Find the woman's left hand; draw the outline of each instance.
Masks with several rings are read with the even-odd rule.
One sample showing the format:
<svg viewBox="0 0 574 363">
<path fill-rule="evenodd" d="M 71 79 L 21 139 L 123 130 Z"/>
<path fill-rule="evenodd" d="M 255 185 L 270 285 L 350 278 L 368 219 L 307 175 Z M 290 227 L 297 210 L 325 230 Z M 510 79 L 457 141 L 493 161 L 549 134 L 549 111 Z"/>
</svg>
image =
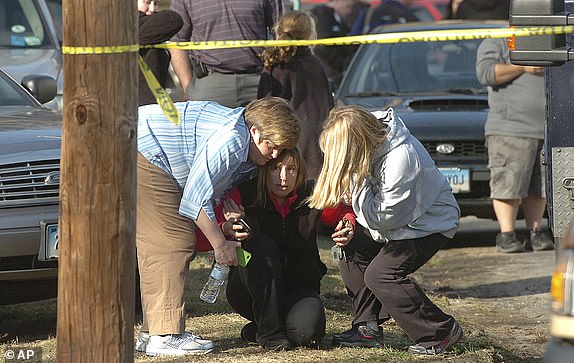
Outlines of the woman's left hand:
<svg viewBox="0 0 574 363">
<path fill-rule="evenodd" d="M 250 232 L 245 230 L 244 226 L 237 222 L 244 218 L 245 214 L 244 207 L 241 205 L 237 205 L 234 201 L 230 199 L 226 199 L 224 202 L 224 215 L 227 221 L 223 225 L 222 227 L 224 235 L 233 237 L 235 240 L 242 241 L 246 239 L 250 236 Z"/>
<path fill-rule="evenodd" d="M 342 219 L 337 225 L 334 232 L 331 236 L 336 245 L 341 246 L 339 247 L 346 246 L 350 242 L 354 235 L 353 225 L 346 219 Z"/>
<path fill-rule="evenodd" d="M 231 199 L 228 199 L 224 200 L 224 216 L 227 221 L 231 221 L 233 222 L 239 219 L 241 219 L 245 217 L 245 213 L 244 208 L 242 205 L 238 205 Z"/>
</svg>

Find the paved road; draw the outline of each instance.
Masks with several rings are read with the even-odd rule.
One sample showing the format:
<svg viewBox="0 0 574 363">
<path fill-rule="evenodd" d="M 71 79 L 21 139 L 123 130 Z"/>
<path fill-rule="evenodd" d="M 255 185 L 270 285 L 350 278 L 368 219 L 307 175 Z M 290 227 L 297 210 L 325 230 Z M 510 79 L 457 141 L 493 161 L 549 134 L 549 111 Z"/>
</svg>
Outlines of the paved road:
<svg viewBox="0 0 574 363">
<path fill-rule="evenodd" d="M 555 251 L 529 252 L 514 254 L 503 254 L 496 252 L 494 239 L 498 229 L 496 221 L 465 217 L 455 239 L 449 248 L 439 251 L 434 259 L 415 274 L 416 279 L 427 289 L 449 298 L 451 308 L 454 316 L 459 317 L 468 331 L 470 337 L 478 340 L 482 334 L 495 344 L 498 354 L 502 355 L 504 362 L 535 362 L 542 356 L 549 336 L 550 306 L 551 300 L 549 292 L 551 276 L 554 269 L 555 259 Z M 518 232 L 519 236 L 527 233 L 523 227 Z M 524 222 L 520 221 L 519 226 L 523 226 Z"/>
</svg>

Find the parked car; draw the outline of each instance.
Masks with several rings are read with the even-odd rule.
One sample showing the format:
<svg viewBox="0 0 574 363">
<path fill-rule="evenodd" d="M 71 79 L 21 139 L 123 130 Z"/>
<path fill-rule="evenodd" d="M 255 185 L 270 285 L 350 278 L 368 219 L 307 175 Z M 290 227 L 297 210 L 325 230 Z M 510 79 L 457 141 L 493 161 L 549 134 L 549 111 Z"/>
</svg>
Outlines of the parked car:
<svg viewBox="0 0 574 363">
<path fill-rule="evenodd" d="M 336 95 L 336 102 L 340 105 L 360 105 L 372 111 L 381 110 L 392 107 L 403 120 L 414 135 L 423 143 L 441 171 L 447 176 L 462 211 L 462 215 L 474 215 L 478 217 L 495 218 L 490 200 L 488 158 L 485 144 L 484 127 L 488 111 L 488 90 L 478 82 L 475 71 L 476 52 L 481 39 L 423 42 L 405 42 L 390 44 L 375 44 L 363 45 L 358 49 L 345 74 Z M 373 33 L 406 33 L 416 31 L 455 30 L 509 26 L 503 22 L 457 21 L 423 22 L 377 27 Z"/>
<path fill-rule="evenodd" d="M 24 77 L 24 82 L 28 87 L 28 91 L 21 86 L 0 69 L 0 292 L 0 305 L 54 297 L 57 293 L 57 229 L 59 192 L 59 170 L 61 135 L 61 113 L 42 107 L 39 101 L 47 102 L 56 96 L 56 81 L 48 76 L 32 76 Z M 35 93 L 36 100 L 29 92 Z"/>
<path fill-rule="evenodd" d="M 61 29 L 61 0 L 0 0 L 0 64 L 4 70 L 14 78 L 17 82 L 21 82 L 24 76 L 30 74 L 47 75 L 57 80 L 57 96 L 44 106 L 61 111 L 62 105 L 63 83 L 63 70 L 61 46 L 62 42 Z"/>
<path fill-rule="evenodd" d="M 26 74 L 41 74 L 48 75 L 57 80 L 58 90 L 56 97 L 43 106 L 61 111 L 63 107 L 63 72 L 62 47 L 62 0 L 0 0 L 0 64 L 6 72 L 12 76 L 19 83 Z M 184 100 L 184 93 L 174 72 L 170 66 L 170 74 L 166 91 L 175 102 Z"/>
</svg>

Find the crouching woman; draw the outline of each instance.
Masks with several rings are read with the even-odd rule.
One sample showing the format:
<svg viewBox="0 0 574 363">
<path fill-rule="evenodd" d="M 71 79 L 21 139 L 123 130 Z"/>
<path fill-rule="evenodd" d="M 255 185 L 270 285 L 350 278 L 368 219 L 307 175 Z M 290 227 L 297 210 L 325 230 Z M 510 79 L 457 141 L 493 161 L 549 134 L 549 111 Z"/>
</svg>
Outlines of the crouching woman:
<svg viewBox="0 0 574 363">
<path fill-rule="evenodd" d="M 242 208 L 229 199 L 224 202 L 226 213 L 241 213 L 244 207 L 246 221 L 251 228 L 250 237 L 242 242 L 242 247 L 253 255 L 247 267 L 235 267 L 231 270 L 226 291 L 227 300 L 235 311 L 250 321 L 241 331 L 241 336 L 244 341 L 258 344 L 267 350 L 289 350 L 296 346 L 316 346 L 325 336 L 325 313 L 320 297 L 320 280 L 327 270 L 320 259 L 317 243 L 317 224 L 322 216 L 322 211 L 309 208 L 306 200 L 312 190 L 312 185 L 306 183 L 305 163 L 297 149 L 283 151 L 277 159 L 272 160 L 260 169 L 256 183 L 248 182 L 239 186 Z M 346 218 L 354 222 L 354 216 L 350 208 L 339 204 L 337 211 L 329 210 L 330 220 L 322 220 L 328 225 L 338 224 L 339 234 L 347 233 L 350 228 L 342 229 L 341 219 Z M 231 235 L 235 232 L 223 224 L 224 234 Z"/>
<path fill-rule="evenodd" d="M 439 171 L 423 146 L 409 131 L 399 118 L 391 110 L 376 116 L 356 105 L 332 109 L 320 137 L 320 145 L 325 161 L 310 200 L 310 207 L 320 209 L 336 205 L 344 197 L 351 197 L 353 210 L 357 217 L 357 222 L 368 229 L 373 239 L 383 245 L 364 271 L 364 283 L 380 302 L 386 311 L 415 343 L 409 347 L 409 352 L 416 354 L 439 354 L 460 339 L 463 331 L 454 318 L 437 307 L 409 277 L 451 240 L 459 223 L 460 212 L 448 181 Z"/>
</svg>

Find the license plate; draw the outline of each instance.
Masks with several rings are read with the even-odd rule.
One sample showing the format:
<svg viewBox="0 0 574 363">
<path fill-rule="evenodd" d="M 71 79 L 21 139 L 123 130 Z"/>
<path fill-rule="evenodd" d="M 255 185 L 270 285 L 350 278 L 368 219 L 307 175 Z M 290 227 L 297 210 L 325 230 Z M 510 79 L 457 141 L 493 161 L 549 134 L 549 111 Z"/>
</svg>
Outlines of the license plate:
<svg viewBox="0 0 574 363">
<path fill-rule="evenodd" d="M 45 227 L 43 246 L 44 248 L 45 260 L 53 260 L 58 258 L 59 239 L 58 236 L 58 224 L 47 224 Z"/>
<path fill-rule="evenodd" d="M 446 177 L 453 191 L 453 193 L 470 192 L 470 173 L 469 169 L 453 168 L 439 168 L 440 172 Z"/>
</svg>

